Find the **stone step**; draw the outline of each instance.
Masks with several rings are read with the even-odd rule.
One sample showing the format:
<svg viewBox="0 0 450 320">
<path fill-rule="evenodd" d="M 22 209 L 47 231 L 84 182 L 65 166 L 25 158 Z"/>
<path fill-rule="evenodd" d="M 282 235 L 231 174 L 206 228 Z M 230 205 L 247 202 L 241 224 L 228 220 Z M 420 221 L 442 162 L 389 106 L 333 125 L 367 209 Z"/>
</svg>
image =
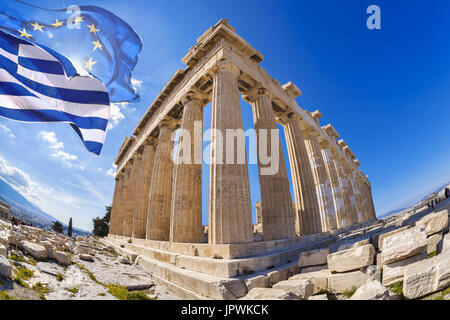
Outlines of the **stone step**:
<svg viewBox="0 0 450 320">
<path fill-rule="evenodd" d="M 298 262 L 297 260 L 277 266 L 271 266 L 265 269 L 250 274 L 233 277 L 235 278 L 217 276 L 208 274 L 201 271 L 190 270 L 170 263 L 170 259 L 165 259 L 165 262 L 143 255 L 138 255 L 135 262 L 140 265 L 151 274 L 150 276 L 154 281 L 166 286 L 181 297 L 185 297 L 189 299 L 235 299 L 245 296 L 248 290 L 254 287 L 270 287 L 281 281 L 286 280 L 290 277 L 298 272 Z M 103 241 L 105 245 L 110 245 L 120 254 L 128 253 L 133 250 L 121 247 L 125 243 L 119 243 L 109 239 Z M 205 259 L 198 257 L 196 259 Z M 215 262 L 223 262 L 219 260 Z"/>
<path fill-rule="evenodd" d="M 218 277 L 202 273 L 184 269 L 165 263 L 160 262 L 146 257 L 139 256 L 136 263 L 141 266 L 151 274 L 152 279 L 161 279 L 171 283 L 172 284 L 193 292 L 206 299 L 230 300 L 234 300 L 245 295 L 247 292 L 247 288 L 244 281 L 240 279 L 235 279 Z"/>
<path fill-rule="evenodd" d="M 219 277 L 178 267 L 170 263 L 170 261 L 166 262 L 161 261 L 142 255 L 138 255 L 135 261 L 135 263 L 141 266 L 150 273 L 151 279 L 165 286 L 181 297 L 185 297 L 188 299 L 235 299 L 244 296 L 247 291 L 244 280 Z M 119 254 L 125 254 L 133 250 L 121 247 L 117 240 L 103 239 L 104 244 L 112 246 Z"/>
<path fill-rule="evenodd" d="M 287 264 L 292 263 L 297 263 L 300 252 L 324 247 L 330 244 L 332 238 L 318 241 L 289 248 L 273 253 L 250 258 L 236 259 L 215 259 L 181 254 L 157 249 L 116 239 L 107 238 L 102 241 L 109 244 L 133 261 L 137 255 L 142 256 L 158 261 L 171 264 L 177 267 L 221 277 L 229 278 L 248 275 Z"/>
</svg>

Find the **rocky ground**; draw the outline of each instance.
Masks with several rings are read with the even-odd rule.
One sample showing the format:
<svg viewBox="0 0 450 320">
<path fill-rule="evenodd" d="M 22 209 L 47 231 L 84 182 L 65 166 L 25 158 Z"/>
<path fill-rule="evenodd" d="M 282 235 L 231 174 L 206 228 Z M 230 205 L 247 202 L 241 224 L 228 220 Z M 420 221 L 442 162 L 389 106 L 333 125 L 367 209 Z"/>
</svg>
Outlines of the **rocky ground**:
<svg viewBox="0 0 450 320">
<path fill-rule="evenodd" d="M 288 268 L 281 268 L 245 280 L 246 294 L 242 299 L 363 300 L 396 300 L 405 299 L 450 300 L 450 249 L 449 218 L 450 198 L 433 208 L 416 207 L 401 214 L 385 218 L 371 223 L 335 231 L 323 247 L 301 252 L 297 264 L 290 263 Z M 114 299 L 128 300 L 137 299 L 179 299 L 176 295 L 151 280 L 147 271 L 116 252 L 113 248 L 92 237 L 79 237 L 72 239 L 37 228 L 22 226 L 18 228 L 0 220 L 0 299 L 44 299 L 48 300 L 75 299 L 93 300 Z"/>
<path fill-rule="evenodd" d="M 148 273 L 139 266 L 130 262 L 110 248 L 106 247 L 93 238 L 82 238 L 72 239 L 36 228 L 21 227 L 19 233 L 9 224 L 2 221 L 0 225 L 0 299 L 53 300 L 125 300 L 142 299 L 155 300 L 178 299 L 178 297 L 164 287 L 149 280 Z"/>
<path fill-rule="evenodd" d="M 261 299 L 302 300 L 394 300 L 412 299 L 433 300 L 450 300 L 450 238 L 448 221 L 449 217 L 450 199 L 446 199 L 433 208 L 425 206 L 407 210 L 402 214 L 385 218 L 368 225 L 338 233 L 331 245 L 319 249 L 301 252 L 295 273 L 287 269 L 278 271 L 276 275 L 268 274 L 268 279 L 262 278 L 254 284 L 246 283 L 249 290 L 244 299 L 257 300 Z M 267 280 L 271 284 L 267 287 Z"/>
</svg>

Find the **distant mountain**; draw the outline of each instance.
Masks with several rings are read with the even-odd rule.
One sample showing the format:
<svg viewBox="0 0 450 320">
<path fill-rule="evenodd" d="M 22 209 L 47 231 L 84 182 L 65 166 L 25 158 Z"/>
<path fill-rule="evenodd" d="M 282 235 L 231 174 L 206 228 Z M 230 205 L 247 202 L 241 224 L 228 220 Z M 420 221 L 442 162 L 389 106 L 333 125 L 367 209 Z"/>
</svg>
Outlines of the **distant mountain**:
<svg viewBox="0 0 450 320">
<path fill-rule="evenodd" d="M 406 207 L 404 208 L 394 209 L 383 214 L 378 216 L 379 220 L 381 218 L 387 217 L 402 211 L 406 210 L 407 209 Z"/>
<path fill-rule="evenodd" d="M 54 221 L 59 220 L 45 212 L 36 205 L 29 201 L 2 179 L 0 179 L 0 201 L 7 203 L 11 206 L 11 214 L 22 220 L 44 229 L 50 228 Z M 91 234 L 90 232 L 73 227 L 73 236 L 82 236 Z M 64 232 L 67 232 L 68 226 L 60 221 L 63 225 Z"/>
<path fill-rule="evenodd" d="M 435 193 L 438 193 L 445 189 L 448 186 L 450 186 L 450 182 L 447 182 L 442 184 L 427 191 L 411 198 L 404 202 L 401 206 L 401 208 L 394 209 L 387 212 L 383 214 L 378 216 L 378 218 L 384 218 L 408 209 L 413 207 L 421 202 L 425 200 L 431 195 Z"/>
</svg>

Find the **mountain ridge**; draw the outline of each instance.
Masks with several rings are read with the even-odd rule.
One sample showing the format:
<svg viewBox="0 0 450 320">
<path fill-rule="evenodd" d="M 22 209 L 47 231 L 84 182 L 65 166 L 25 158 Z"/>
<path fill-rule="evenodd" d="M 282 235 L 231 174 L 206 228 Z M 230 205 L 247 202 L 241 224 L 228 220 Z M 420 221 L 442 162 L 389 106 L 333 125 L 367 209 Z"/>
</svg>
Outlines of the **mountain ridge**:
<svg viewBox="0 0 450 320">
<path fill-rule="evenodd" d="M 50 228 L 54 221 L 58 221 L 62 223 L 64 232 L 67 232 L 68 225 L 42 210 L 39 206 L 31 202 L 8 184 L 7 182 L 0 178 L 0 201 L 4 202 L 10 205 L 11 209 L 11 214 L 24 221 L 31 223 L 44 229 Z M 73 235 L 80 235 L 82 236 L 91 234 L 91 232 L 79 228 L 73 227 Z"/>
</svg>

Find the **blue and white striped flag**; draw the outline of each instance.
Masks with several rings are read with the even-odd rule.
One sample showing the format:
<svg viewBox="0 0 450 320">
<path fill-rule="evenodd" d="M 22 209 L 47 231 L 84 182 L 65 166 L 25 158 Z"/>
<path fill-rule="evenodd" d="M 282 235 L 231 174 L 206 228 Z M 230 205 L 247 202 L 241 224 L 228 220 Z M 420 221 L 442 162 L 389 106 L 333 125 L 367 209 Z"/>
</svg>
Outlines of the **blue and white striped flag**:
<svg viewBox="0 0 450 320">
<path fill-rule="evenodd" d="M 0 116 L 10 119 L 27 122 L 62 122 L 71 124 L 90 152 L 99 155 L 105 139 L 107 125 L 110 116 L 109 95 L 103 83 L 81 68 L 76 68 L 68 59 L 46 47 L 37 45 L 4 32 L 0 30 Z"/>
</svg>

